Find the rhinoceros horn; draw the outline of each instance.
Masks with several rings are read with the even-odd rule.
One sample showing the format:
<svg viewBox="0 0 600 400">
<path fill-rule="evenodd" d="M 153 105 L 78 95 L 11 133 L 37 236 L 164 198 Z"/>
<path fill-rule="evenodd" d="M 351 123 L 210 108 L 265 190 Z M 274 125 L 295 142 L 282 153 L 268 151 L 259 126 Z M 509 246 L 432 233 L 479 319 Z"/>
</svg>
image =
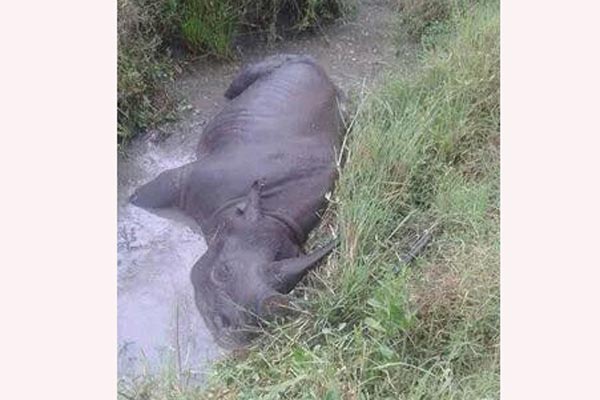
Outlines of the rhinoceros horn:
<svg viewBox="0 0 600 400">
<path fill-rule="evenodd" d="M 279 292 L 284 293 L 289 293 L 304 276 L 313 268 L 318 264 L 318 262 L 333 250 L 337 244 L 337 240 L 335 239 L 326 245 L 309 254 L 294 258 L 289 258 L 271 263 L 267 269 L 269 278 L 268 284 Z"/>
</svg>

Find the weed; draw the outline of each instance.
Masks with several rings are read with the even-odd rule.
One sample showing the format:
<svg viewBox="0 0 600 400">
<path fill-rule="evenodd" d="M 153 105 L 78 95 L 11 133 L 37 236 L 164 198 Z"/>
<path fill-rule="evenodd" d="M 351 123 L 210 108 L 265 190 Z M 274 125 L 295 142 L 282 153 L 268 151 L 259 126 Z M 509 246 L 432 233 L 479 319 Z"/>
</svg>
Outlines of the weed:
<svg viewBox="0 0 600 400">
<path fill-rule="evenodd" d="M 118 38 L 118 143 L 125 143 L 138 132 L 163 120 L 170 115 L 173 109 L 173 100 L 165 89 L 165 85 L 172 77 L 172 64 L 170 59 L 163 51 L 164 44 L 159 23 L 161 13 L 159 3 L 141 0 L 135 3 L 124 0 L 119 0 Z"/>
<path fill-rule="evenodd" d="M 209 53 L 221 57 L 231 57 L 231 49 L 230 45 L 234 36 L 239 17 L 236 9 L 235 2 L 228 0 L 217 1 L 195 0 L 179 0 L 180 25 L 181 33 L 189 50 L 196 53 L 199 52 Z"/>
</svg>

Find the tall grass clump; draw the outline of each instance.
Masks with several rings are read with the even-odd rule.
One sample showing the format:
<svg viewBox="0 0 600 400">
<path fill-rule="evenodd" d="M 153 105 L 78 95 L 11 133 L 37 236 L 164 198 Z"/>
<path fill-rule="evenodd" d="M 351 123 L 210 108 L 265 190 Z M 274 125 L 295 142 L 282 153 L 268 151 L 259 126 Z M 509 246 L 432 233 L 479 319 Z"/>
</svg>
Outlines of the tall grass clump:
<svg viewBox="0 0 600 400">
<path fill-rule="evenodd" d="M 230 56 L 230 44 L 234 34 L 238 16 L 235 6 L 235 2 L 228 0 L 210 2 L 205 0 L 180 0 L 180 26 L 182 35 L 188 47 L 192 51 L 202 51 L 225 57 Z M 174 0 L 172 4 L 177 4 Z"/>
<path fill-rule="evenodd" d="M 359 108 L 347 141 L 346 159 L 328 217 L 342 239 L 337 252 L 292 295 L 302 312 L 295 317 L 271 325 L 248 353 L 216 364 L 207 389 L 201 391 L 182 388 L 176 384 L 166 391 L 147 392 L 143 398 L 300 399 L 499 399 L 499 1 L 492 0 L 452 12 L 448 31 L 427 38 L 433 45 L 424 50 L 422 69 L 409 78 L 391 73 L 385 85 L 370 95 Z M 408 266 L 399 261 L 425 229 L 433 233 L 433 240 L 416 262 Z"/>
<path fill-rule="evenodd" d="M 148 0 L 118 0 L 118 108 L 117 112 L 118 120 L 118 143 L 124 143 L 138 132 L 161 121 L 173 111 L 173 101 L 165 89 L 165 85 L 172 77 L 172 62 L 166 51 L 165 33 L 172 22 L 164 13 L 164 2 Z"/>
<path fill-rule="evenodd" d="M 178 23 L 181 34 L 181 38 L 191 52 L 209 53 L 218 57 L 223 57 L 227 58 L 232 56 L 232 44 L 237 34 L 264 33 L 266 38 L 273 39 L 286 32 L 302 32 L 345 15 L 350 9 L 350 0 L 221 0 L 217 1 L 201 0 L 169 0 L 168 4 L 172 12 L 178 15 Z"/>
</svg>

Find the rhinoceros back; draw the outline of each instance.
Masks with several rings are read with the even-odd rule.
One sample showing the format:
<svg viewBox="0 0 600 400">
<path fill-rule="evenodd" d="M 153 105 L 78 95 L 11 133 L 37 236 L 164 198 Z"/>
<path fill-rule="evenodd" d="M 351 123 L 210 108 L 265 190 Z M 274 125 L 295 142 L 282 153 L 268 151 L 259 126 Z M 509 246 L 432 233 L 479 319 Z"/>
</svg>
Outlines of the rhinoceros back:
<svg viewBox="0 0 600 400">
<path fill-rule="evenodd" d="M 216 181 L 203 188 L 218 185 L 218 189 L 213 192 L 204 214 L 209 214 L 228 201 L 244 195 L 255 180 L 262 179 L 267 181 L 262 204 L 266 211 L 291 220 L 307 234 L 319 222 L 316 212 L 325 205 L 324 194 L 332 188 L 336 174 L 336 156 L 340 138 L 341 124 L 338 107 L 337 90 L 322 68 L 309 58 L 297 58 L 286 61 L 257 78 L 229 102 L 204 130 L 198 149 L 198 158 L 212 159 L 211 165 L 218 166 L 218 173 L 203 176 Z"/>
<path fill-rule="evenodd" d="M 215 152 L 225 152 L 232 147 L 248 144 L 269 143 L 284 140 L 291 140 L 309 135 L 319 135 L 332 145 L 335 145 L 339 130 L 339 113 L 337 109 L 337 89 L 329 79 L 323 69 L 310 58 L 300 57 L 289 60 L 282 65 L 259 77 L 229 103 L 225 107 L 209 124 L 205 129 L 199 144 L 198 157 Z"/>
</svg>

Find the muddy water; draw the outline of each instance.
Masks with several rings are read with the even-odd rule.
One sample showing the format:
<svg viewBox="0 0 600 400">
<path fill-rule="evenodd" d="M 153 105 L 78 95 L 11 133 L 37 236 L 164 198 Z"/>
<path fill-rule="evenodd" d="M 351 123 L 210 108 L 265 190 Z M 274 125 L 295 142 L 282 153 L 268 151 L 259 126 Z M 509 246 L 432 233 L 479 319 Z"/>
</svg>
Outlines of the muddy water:
<svg viewBox="0 0 600 400">
<path fill-rule="evenodd" d="M 177 80 L 174 89 L 188 109 L 178 122 L 165 125 L 136 139 L 127 149 L 127 156 L 119 156 L 118 175 L 118 315 L 119 374 L 123 376 L 135 376 L 146 373 L 159 373 L 166 367 L 201 381 L 211 362 L 224 354 L 213 341 L 194 305 L 192 288 L 189 278 L 191 267 L 207 248 L 199 229 L 194 223 L 180 218 L 173 219 L 155 215 L 128 204 L 127 199 L 135 188 L 151 179 L 163 170 L 182 165 L 194 159 L 194 150 L 205 124 L 225 102 L 222 95 L 240 65 L 276 53 L 311 54 L 327 69 L 335 83 L 347 92 L 358 93 L 374 84 L 383 69 L 391 65 L 409 72 L 415 64 L 416 45 L 406 42 L 397 50 L 397 26 L 393 16 L 393 1 L 361 1 L 355 21 L 326 28 L 320 35 L 306 36 L 284 41 L 272 46 L 261 45 L 251 38 L 241 38 L 238 46 L 240 59 L 235 63 L 217 64 L 199 61 Z"/>
<path fill-rule="evenodd" d="M 134 188 L 156 176 L 161 171 L 183 164 L 191 159 L 191 154 L 185 146 L 168 147 L 151 141 L 139 141 L 133 146 L 128 158 L 119 160 L 118 253 L 118 326 L 119 360 L 118 371 L 120 375 L 137 375 L 143 372 L 158 373 L 160 368 L 167 366 L 201 379 L 204 371 L 199 367 L 218 356 L 219 352 L 194 305 L 192 288 L 189 279 L 190 269 L 207 248 L 199 228 L 191 221 L 158 216 L 128 204 L 127 199 Z"/>
</svg>

